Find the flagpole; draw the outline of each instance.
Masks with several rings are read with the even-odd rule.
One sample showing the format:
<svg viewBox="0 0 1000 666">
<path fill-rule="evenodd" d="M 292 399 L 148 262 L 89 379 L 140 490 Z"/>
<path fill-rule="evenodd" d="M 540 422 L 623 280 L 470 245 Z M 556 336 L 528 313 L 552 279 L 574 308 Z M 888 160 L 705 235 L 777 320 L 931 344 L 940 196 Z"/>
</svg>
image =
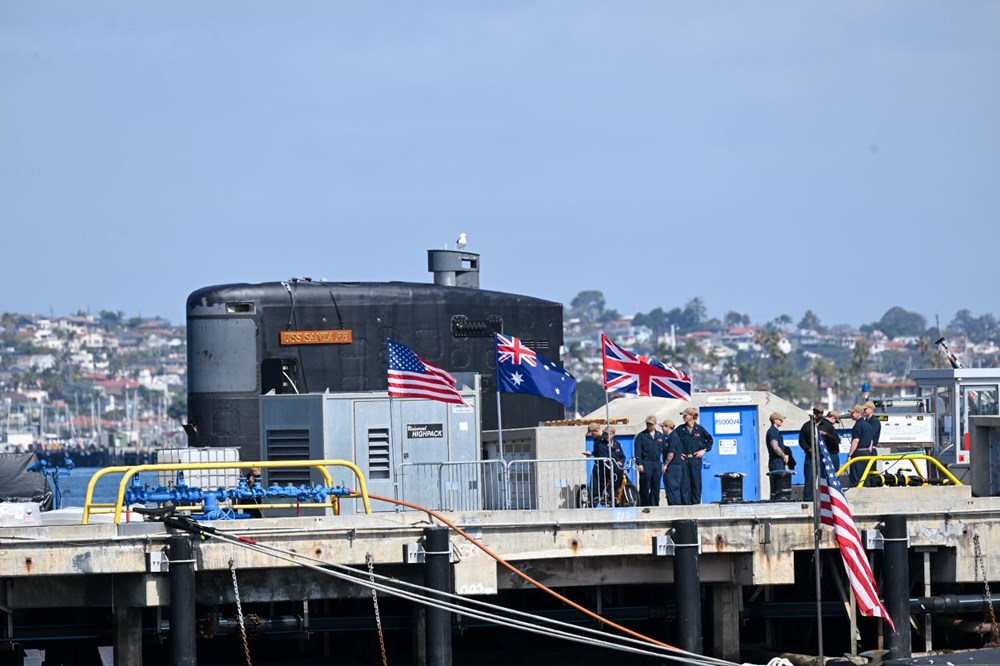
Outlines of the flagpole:
<svg viewBox="0 0 1000 666">
<path fill-rule="evenodd" d="M 608 447 L 609 463 L 611 467 L 609 471 L 610 476 L 609 478 L 613 480 L 615 477 L 614 463 L 612 444 L 613 439 L 611 433 L 609 398 L 608 390 L 605 390 L 606 404 L 606 434 L 608 442 Z M 610 493 L 611 508 L 615 508 L 616 502 L 616 490 L 612 485 L 612 489 Z M 624 475 L 624 468 L 622 472 Z"/>
<path fill-rule="evenodd" d="M 504 462 L 504 453 L 502 419 L 501 399 L 500 395 L 499 386 L 496 391 L 497 401 L 497 414 L 498 436 L 498 455 L 500 460 Z"/>
<path fill-rule="evenodd" d="M 391 393 L 388 400 L 389 406 L 389 418 L 390 426 L 388 430 L 388 448 L 390 471 L 394 480 L 393 483 L 394 498 L 400 501 L 399 490 L 399 474 L 392 468 L 393 460 L 393 441 L 394 439 L 392 434 L 394 430 L 393 407 L 393 399 Z M 398 503 L 395 507 L 395 511 L 399 512 L 401 507 Z"/>
<path fill-rule="evenodd" d="M 496 392 L 497 398 L 497 416 L 498 438 L 498 451 L 501 467 L 501 473 L 504 497 L 503 501 L 505 509 L 510 509 L 511 500 L 510 495 L 510 488 L 508 470 L 504 455 L 503 434 L 501 400 L 500 392 L 498 383 Z"/>
<path fill-rule="evenodd" d="M 820 462 L 818 454 L 818 422 L 814 421 L 812 427 L 812 449 L 809 455 L 812 457 L 813 478 L 811 480 L 813 487 L 813 516 L 814 538 L 814 558 L 816 589 L 816 601 L 818 650 L 819 664 L 823 663 L 824 651 L 822 605 L 821 582 L 821 567 L 819 543 L 821 534 L 820 519 L 820 491 L 819 476 L 820 470 L 818 466 Z"/>
<path fill-rule="evenodd" d="M 493 337 L 495 358 L 497 358 L 494 380 L 496 390 L 497 410 L 498 456 L 500 461 L 503 492 L 503 508 L 509 510 L 511 506 L 509 477 L 507 465 L 505 457 L 503 438 L 502 413 L 500 383 L 500 371 L 499 354 L 497 354 L 497 334 L 495 333 Z"/>
</svg>

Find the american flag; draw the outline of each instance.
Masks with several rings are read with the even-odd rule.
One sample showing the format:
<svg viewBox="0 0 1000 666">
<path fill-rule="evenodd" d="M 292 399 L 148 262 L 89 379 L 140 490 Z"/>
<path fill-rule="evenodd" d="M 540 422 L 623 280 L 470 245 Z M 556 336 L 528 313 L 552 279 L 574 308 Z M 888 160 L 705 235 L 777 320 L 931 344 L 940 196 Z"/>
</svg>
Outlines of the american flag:
<svg viewBox="0 0 1000 666">
<path fill-rule="evenodd" d="M 691 378 L 684 372 L 653 359 L 635 354 L 618 346 L 602 333 L 603 365 L 606 391 L 689 400 L 691 392 Z"/>
<path fill-rule="evenodd" d="M 836 537 L 842 557 L 857 604 L 863 615 L 883 618 L 895 632 L 892 620 L 879 598 L 878 590 L 855 524 L 851 510 L 846 500 L 831 459 L 825 447 L 820 446 L 819 450 L 821 458 L 820 463 L 820 520 L 822 524 L 834 527 Z"/>
<path fill-rule="evenodd" d="M 393 397 L 405 397 L 422 398 L 456 404 L 466 404 L 455 388 L 456 380 L 451 374 L 421 359 L 408 347 L 400 343 L 387 339 L 388 383 L 388 394 Z"/>
</svg>

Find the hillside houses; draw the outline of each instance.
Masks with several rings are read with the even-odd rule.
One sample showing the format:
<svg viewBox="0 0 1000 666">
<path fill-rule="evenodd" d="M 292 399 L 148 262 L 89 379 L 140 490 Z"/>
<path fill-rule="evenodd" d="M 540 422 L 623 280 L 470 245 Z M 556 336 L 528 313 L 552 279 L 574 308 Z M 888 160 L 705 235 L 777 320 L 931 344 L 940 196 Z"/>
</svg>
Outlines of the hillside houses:
<svg viewBox="0 0 1000 666">
<path fill-rule="evenodd" d="M 569 320 L 565 335 L 566 345 L 565 366 L 581 381 L 590 381 L 603 386 L 600 335 L 602 331 L 618 344 L 636 353 L 646 355 L 683 369 L 691 374 L 695 391 L 744 390 L 758 389 L 789 393 L 784 397 L 802 404 L 828 398 L 831 393 L 843 395 L 848 401 L 865 383 L 890 396 L 910 395 L 913 385 L 908 376 L 909 370 L 916 367 L 944 367 L 949 363 L 927 336 L 901 336 L 890 338 L 879 330 L 864 332 L 841 325 L 822 331 L 785 327 L 746 325 L 690 331 L 682 334 L 673 329 L 657 336 L 649 326 L 635 326 L 630 317 L 618 317 L 611 321 L 589 326 L 579 318 Z M 948 339 L 949 346 L 971 367 L 997 364 L 1000 351 L 994 341 L 973 345 L 962 335 Z"/>
<path fill-rule="evenodd" d="M 183 327 L 173 327 L 162 318 L 124 320 L 120 315 L 102 312 L 100 317 L 82 314 L 68 317 L 46 317 L 38 315 L 5 313 L 0 324 L 0 417 L 6 417 L 0 424 L 5 429 L 31 427 L 37 439 L 42 428 L 50 429 L 45 436 L 67 437 L 77 419 L 110 424 L 106 429 L 127 420 L 132 426 L 146 419 L 164 420 L 165 404 L 178 403 L 175 414 L 181 417 L 186 396 L 186 342 Z M 47 405 L 51 409 L 58 403 L 78 415 L 49 421 L 44 427 L 36 405 Z"/>
</svg>

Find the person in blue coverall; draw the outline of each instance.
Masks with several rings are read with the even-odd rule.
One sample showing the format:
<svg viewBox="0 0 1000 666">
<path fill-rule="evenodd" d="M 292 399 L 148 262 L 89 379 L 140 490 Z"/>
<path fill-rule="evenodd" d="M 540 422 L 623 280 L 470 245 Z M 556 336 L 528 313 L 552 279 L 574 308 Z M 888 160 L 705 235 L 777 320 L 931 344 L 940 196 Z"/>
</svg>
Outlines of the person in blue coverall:
<svg viewBox="0 0 1000 666">
<path fill-rule="evenodd" d="M 851 416 L 855 421 L 851 436 L 852 437 L 849 459 L 861 456 L 874 455 L 874 448 L 872 444 L 872 430 L 870 425 L 864 417 L 864 407 L 856 405 L 851 408 Z M 863 473 L 866 463 L 858 462 L 851 465 L 848 469 L 848 474 L 851 486 L 857 486 Z"/>
<path fill-rule="evenodd" d="M 713 447 L 713 437 L 698 422 L 698 410 L 690 406 L 681 412 L 684 423 L 678 430 L 680 435 L 682 464 L 683 473 L 688 482 L 687 492 L 682 497 L 682 503 L 689 504 L 701 504 L 702 474 L 702 457 Z"/>
<path fill-rule="evenodd" d="M 639 474 L 639 506 L 659 506 L 661 481 L 662 477 L 662 458 L 665 445 L 665 438 L 657 429 L 657 419 L 651 415 L 645 419 L 646 429 L 636 435 L 634 442 L 634 453 L 637 460 L 637 467 Z"/>
<path fill-rule="evenodd" d="M 769 472 L 780 471 L 786 470 L 789 456 L 786 452 L 783 437 L 779 429 L 786 417 L 778 412 L 773 412 L 769 418 L 771 425 L 765 436 L 765 442 L 768 455 L 768 468 Z"/>
<path fill-rule="evenodd" d="M 875 414 L 876 407 L 873 401 L 866 401 L 863 406 L 865 419 L 871 428 L 872 434 L 872 451 L 871 455 L 877 455 L 877 449 L 880 440 L 881 426 L 881 422 Z"/>
<path fill-rule="evenodd" d="M 674 421 L 666 419 L 659 424 L 666 443 L 663 453 L 663 464 L 662 468 L 667 501 L 669 505 L 682 505 L 684 492 L 683 488 L 687 486 L 687 480 L 683 473 L 684 464 L 681 459 L 681 442 L 679 433 L 675 428 Z"/>
</svg>

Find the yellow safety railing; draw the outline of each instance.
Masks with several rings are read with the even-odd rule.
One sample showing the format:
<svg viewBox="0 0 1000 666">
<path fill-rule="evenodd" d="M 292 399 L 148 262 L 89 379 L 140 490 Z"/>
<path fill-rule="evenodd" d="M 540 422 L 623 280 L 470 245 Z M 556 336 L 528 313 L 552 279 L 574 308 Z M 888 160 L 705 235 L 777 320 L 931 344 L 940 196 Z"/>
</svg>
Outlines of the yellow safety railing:
<svg viewBox="0 0 1000 666">
<path fill-rule="evenodd" d="M 330 508 L 339 515 L 339 499 L 362 499 L 366 514 L 372 512 L 364 476 L 358 467 L 350 461 L 331 459 L 327 460 L 288 461 L 239 461 L 188 463 L 165 463 L 128 466 L 106 467 L 95 473 L 88 484 L 85 500 L 82 524 L 88 524 L 91 514 L 114 513 L 114 524 L 121 523 L 125 492 L 132 478 L 138 473 L 152 471 L 207 470 L 227 469 L 310 467 L 317 470 L 323 477 L 327 488 L 333 488 L 332 478 L 326 467 L 338 466 L 350 469 L 358 481 L 358 489 L 341 498 L 330 495 L 327 502 L 319 503 L 302 503 L 294 505 L 300 508 Z M 115 504 L 93 503 L 93 491 L 98 481 L 105 476 L 114 473 L 122 473 Z M 261 504 L 232 504 L 233 509 L 248 509 L 289 508 L 289 503 Z M 180 510 L 198 510 L 200 506 L 176 507 Z"/>
<path fill-rule="evenodd" d="M 891 461 L 913 461 L 924 460 L 930 462 L 954 485 L 959 486 L 963 485 L 951 472 L 936 459 L 931 456 L 924 454 L 908 453 L 910 454 L 894 454 L 867 456 L 858 456 L 851 458 L 837 471 L 838 477 L 854 464 L 865 462 L 865 468 L 856 487 L 862 487 L 865 480 L 870 474 L 875 463 L 880 460 Z M 913 469 L 922 480 L 928 481 L 916 464 L 912 464 Z"/>
</svg>

